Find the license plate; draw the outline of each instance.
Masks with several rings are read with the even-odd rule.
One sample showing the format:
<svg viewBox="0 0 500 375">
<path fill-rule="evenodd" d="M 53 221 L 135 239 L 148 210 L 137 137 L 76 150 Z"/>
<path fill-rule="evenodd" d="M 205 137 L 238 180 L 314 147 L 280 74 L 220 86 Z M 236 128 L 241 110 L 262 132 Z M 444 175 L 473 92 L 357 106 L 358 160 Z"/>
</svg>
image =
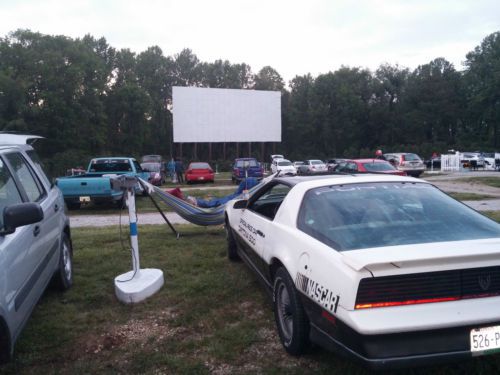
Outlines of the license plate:
<svg viewBox="0 0 500 375">
<path fill-rule="evenodd" d="M 79 200 L 81 203 L 90 202 L 90 197 L 88 196 L 82 196 L 78 198 L 80 199 Z"/>
<path fill-rule="evenodd" d="M 486 327 L 482 328 L 472 329 L 470 333 L 470 338 L 471 352 L 481 352 L 493 350 L 500 349 L 500 326 L 493 326 L 491 327 Z"/>
<path fill-rule="evenodd" d="M 201 180 L 204 180 L 204 177 L 200 177 L 197 179 Z"/>
</svg>

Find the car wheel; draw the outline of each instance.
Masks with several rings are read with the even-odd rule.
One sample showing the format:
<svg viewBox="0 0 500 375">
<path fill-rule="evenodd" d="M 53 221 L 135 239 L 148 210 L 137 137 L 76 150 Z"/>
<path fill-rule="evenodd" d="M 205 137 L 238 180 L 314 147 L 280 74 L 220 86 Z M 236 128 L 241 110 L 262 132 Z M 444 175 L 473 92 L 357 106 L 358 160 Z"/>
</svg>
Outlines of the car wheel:
<svg viewBox="0 0 500 375">
<path fill-rule="evenodd" d="M 64 233 L 62 237 L 60 252 L 59 267 L 55 275 L 55 281 L 58 288 L 63 291 L 68 289 L 72 286 L 73 282 L 73 273 L 72 254 L 72 250 L 71 243 L 68 236 Z"/>
<path fill-rule="evenodd" d="M 292 279 L 284 267 L 282 267 L 277 270 L 274 282 L 273 295 L 275 319 L 281 343 L 288 353 L 296 356 L 303 353 L 308 343 L 309 329 L 309 322 Z"/>
<path fill-rule="evenodd" d="M 12 360 L 13 354 L 13 348 L 11 344 L 9 332 L 6 324 L 0 317 L 0 365 L 4 364 Z"/>
<path fill-rule="evenodd" d="M 236 261 L 240 260 L 240 258 L 237 252 L 237 247 L 236 242 L 233 235 L 231 227 L 230 228 L 229 223 L 226 219 L 225 228 L 226 232 L 227 248 L 227 253 L 228 259 L 232 261 Z"/>
</svg>

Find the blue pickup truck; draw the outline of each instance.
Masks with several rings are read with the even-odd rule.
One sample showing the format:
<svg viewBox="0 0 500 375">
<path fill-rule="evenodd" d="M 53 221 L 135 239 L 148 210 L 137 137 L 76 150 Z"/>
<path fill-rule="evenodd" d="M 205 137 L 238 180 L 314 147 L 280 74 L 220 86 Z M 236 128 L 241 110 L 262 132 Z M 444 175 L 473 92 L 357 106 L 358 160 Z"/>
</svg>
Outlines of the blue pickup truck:
<svg viewBox="0 0 500 375">
<path fill-rule="evenodd" d="M 110 179 L 115 176 L 125 174 L 139 177 L 147 181 L 149 176 L 149 172 L 143 171 L 140 165 L 134 158 L 124 157 L 102 157 L 91 160 L 85 174 L 66 177 L 61 177 L 56 180 L 57 185 L 63 193 L 64 199 L 69 209 L 76 209 L 80 208 L 82 203 L 91 201 L 98 204 L 105 202 L 115 202 L 120 206 L 123 199 L 123 192 L 120 190 L 113 189 Z M 145 193 L 139 184 L 136 189 L 136 193 Z"/>
</svg>

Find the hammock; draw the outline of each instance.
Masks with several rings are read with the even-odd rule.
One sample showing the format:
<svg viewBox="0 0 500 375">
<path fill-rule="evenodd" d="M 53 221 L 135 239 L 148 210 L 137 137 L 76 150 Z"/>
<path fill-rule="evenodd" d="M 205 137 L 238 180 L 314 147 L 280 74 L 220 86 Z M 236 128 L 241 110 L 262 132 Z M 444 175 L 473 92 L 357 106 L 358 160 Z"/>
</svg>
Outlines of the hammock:
<svg viewBox="0 0 500 375">
<path fill-rule="evenodd" d="M 224 213 L 225 209 L 225 204 L 212 208 L 204 208 L 193 205 L 186 201 L 171 194 L 166 192 L 159 188 L 139 178 L 141 184 L 146 187 L 150 194 L 153 192 L 166 204 L 170 207 L 180 216 L 184 219 L 194 224 L 202 226 L 217 225 L 222 225 L 225 221 L 225 217 Z M 249 190 L 250 195 L 261 184 L 258 184 Z"/>
<path fill-rule="evenodd" d="M 176 212 L 180 216 L 184 219 L 194 224 L 202 226 L 217 225 L 224 224 L 225 219 L 224 215 L 225 205 L 220 206 L 213 208 L 201 208 L 193 205 L 169 193 L 167 193 L 153 185 L 154 191 L 159 198 Z"/>
</svg>

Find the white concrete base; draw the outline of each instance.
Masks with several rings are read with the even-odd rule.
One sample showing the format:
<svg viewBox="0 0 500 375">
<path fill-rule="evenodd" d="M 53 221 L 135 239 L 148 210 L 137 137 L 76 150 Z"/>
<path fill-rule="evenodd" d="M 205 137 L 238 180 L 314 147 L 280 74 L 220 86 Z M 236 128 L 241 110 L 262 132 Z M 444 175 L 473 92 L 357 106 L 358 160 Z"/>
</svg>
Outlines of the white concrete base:
<svg viewBox="0 0 500 375">
<path fill-rule="evenodd" d="M 136 303 L 140 302 L 153 295 L 161 288 L 164 283 L 163 272 L 158 269 L 140 269 L 133 278 L 134 272 L 133 270 L 115 277 L 114 283 L 115 285 L 115 294 L 120 301 L 127 304 Z"/>
</svg>

